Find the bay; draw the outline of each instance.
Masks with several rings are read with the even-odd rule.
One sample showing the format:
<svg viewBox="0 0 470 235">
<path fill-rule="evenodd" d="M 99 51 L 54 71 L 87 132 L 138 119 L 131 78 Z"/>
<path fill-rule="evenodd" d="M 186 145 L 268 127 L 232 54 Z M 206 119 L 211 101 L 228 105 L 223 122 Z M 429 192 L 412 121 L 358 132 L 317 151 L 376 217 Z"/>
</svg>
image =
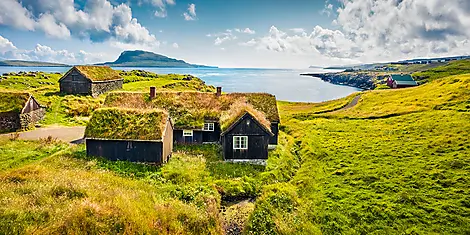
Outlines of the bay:
<svg viewBox="0 0 470 235">
<path fill-rule="evenodd" d="M 301 73 L 314 73 L 335 72 L 331 70 L 313 69 L 305 69 L 301 70 L 291 69 L 250 69 L 212 68 L 154 68 L 150 67 L 134 68 L 119 67 L 114 69 L 127 70 L 140 69 L 162 74 L 174 73 L 177 74 L 190 74 L 200 78 L 206 82 L 206 84 L 223 87 L 223 92 L 267 92 L 275 95 L 278 100 L 302 102 L 321 102 L 340 98 L 361 90 L 353 87 L 336 85 L 325 82 L 318 78 L 306 76 L 300 76 Z M 65 73 L 70 67 L 0 67 L 0 74 L 11 72 L 28 71 L 40 71 L 52 73 L 56 72 Z"/>
</svg>

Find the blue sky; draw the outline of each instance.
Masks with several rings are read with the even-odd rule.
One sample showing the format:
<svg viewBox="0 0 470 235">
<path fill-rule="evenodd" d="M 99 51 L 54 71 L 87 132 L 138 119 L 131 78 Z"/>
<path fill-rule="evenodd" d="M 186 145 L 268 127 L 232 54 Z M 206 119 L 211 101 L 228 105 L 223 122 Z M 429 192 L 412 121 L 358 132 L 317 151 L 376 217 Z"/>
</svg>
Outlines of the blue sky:
<svg viewBox="0 0 470 235">
<path fill-rule="evenodd" d="M 0 9 L 10 9 L 0 12 L 0 59 L 44 60 L 74 64 L 114 61 L 122 50 L 139 49 L 151 51 L 195 63 L 228 67 L 253 67 L 304 68 L 310 65 L 331 65 L 394 60 L 418 57 L 458 55 L 467 54 L 470 23 L 470 3 L 466 0 L 449 0 L 445 2 L 437 0 L 248 0 L 127 0 L 0 0 Z"/>
</svg>

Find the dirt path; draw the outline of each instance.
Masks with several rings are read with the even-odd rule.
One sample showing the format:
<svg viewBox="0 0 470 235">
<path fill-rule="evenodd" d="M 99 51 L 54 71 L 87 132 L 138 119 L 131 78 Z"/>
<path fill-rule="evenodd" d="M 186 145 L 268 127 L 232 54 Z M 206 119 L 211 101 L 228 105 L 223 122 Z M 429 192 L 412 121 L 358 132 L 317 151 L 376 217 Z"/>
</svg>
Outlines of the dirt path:
<svg viewBox="0 0 470 235">
<path fill-rule="evenodd" d="M 78 126 L 76 127 L 50 127 L 40 128 L 30 131 L 23 132 L 19 132 L 19 139 L 26 140 L 37 140 L 41 138 L 46 138 L 51 135 L 52 137 L 65 142 L 76 143 L 81 143 L 84 135 L 85 130 L 85 126 Z M 11 134 L 4 134 L 1 136 L 10 136 Z"/>
<path fill-rule="evenodd" d="M 357 95 L 349 104 L 342 108 L 336 111 L 336 112 L 345 110 L 353 107 L 357 105 L 361 97 L 361 95 Z"/>
</svg>

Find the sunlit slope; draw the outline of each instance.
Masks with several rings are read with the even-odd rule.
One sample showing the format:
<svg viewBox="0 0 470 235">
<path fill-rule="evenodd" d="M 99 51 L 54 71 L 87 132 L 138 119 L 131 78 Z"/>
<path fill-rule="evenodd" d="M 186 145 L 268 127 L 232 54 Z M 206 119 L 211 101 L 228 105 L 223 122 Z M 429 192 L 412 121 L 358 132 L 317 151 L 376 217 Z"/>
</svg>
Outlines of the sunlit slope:
<svg viewBox="0 0 470 235">
<path fill-rule="evenodd" d="M 264 174 L 266 185 L 256 203 L 255 209 L 250 219 L 249 228 L 253 234 L 275 233 L 284 234 L 470 234 L 470 140 L 470 98 L 469 75 L 460 75 L 439 79 L 417 88 L 365 92 L 357 106 L 346 110 L 339 110 L 350 97 L 321 104 L 301 104 L 280 102 L 279 107 L 282 118 L 280 146 L 270 157 L 267 170 Z M 332 107 L 336 111 L 323 113 L 325 106 Z"/>
<path fill-rule="evenodd" d="M 444 78 L 413 88 L 390 90 L 371 91 L 363 93 L 359 102 L 356 107 L 333 114 L 333 115 L 354 118 L 375 118 L 400 115 L 409 113 L 432 110 L 441 110 L 448 109 L 465 111 L 470 109 L 470 74 L 460 75 Z"/>
</svg>

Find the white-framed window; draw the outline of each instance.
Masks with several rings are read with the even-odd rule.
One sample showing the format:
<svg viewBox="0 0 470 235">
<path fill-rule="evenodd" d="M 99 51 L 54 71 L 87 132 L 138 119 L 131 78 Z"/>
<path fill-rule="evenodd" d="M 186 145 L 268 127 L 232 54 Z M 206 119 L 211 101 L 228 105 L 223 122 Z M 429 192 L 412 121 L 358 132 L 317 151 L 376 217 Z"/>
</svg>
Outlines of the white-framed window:
<svg viewBox="0 0 470 235">
<path fill-rule="evenodd" d="M 248 149 L 248 136 L 233 136 L 233 149 L 244 150 Z"/>
<path fill-rule="evenodd" d="M 193 130 L 183 130 L 183 136 L 193 136 Z"/>
<path fill-rule="evenodd" d="M 214 123 L 204 123 L 204 125 L 203 130 L 206 131 L 214 131 Z"/>
</svg>

